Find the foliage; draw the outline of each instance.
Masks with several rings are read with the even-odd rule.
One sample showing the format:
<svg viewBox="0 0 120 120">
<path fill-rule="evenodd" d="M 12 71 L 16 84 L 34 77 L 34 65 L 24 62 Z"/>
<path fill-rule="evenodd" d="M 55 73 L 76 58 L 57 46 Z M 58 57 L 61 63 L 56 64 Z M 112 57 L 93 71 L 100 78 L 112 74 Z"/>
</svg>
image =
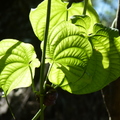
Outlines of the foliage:
<svg viewBox="0 0 120 120">
<path fill-rule="evenodd" d="M 99 19 L 97 14 L 93 8 L 90 0 L 88 2 L 88 4 L 84 2 L 74 3 L 71 5 L 67 2 L 63 2 L 60 0 L 52 0 L 51 4 L 50 25 L 48 31 L 44 30 L 48 24 L 46 22 L 47 6 L 48 0 L 44 0 L 36 9 L 32 9 L 30 13 L 30 19 L 33 30 L 35 34 L 42 42 L 41 47 L 42 51 L 46 58 L 42 57 L 43 64 L 41 60 L 41 68 L 44 67 L 44 61 L 50 64 L 48 74 L 48 78 L 54 88 L 59 87 L 71 93 L 76 94 L 84 94 L 94 92 L 100 90 L 111 82 L 117 79 L 120 75 L 120 38 L 117 30 L 112 28 L 108 28 L 99 23 Z M 40 61 L 36 58 L 36 54 L 32 45 L 21 42 L 16 40 L 11 39 L 7 39 L 0 42 L 0 88 L 2 88 L 5 94 L 9 94 L 11 90 L 21 87 L 26 87 L 30 86 L 33 81 L 34 76 L 35 68 L 40 66 Z M 44 89 L 39 89 L 43 91 L 36 92 L 43 99 Z M 42 86 L 43 88 L 44 79 L 42 79 Z M 42 112 L 45 107 L 46 106 L 42 106 Z M 44 71 L 41 72 L 43 77 Z M 34 120 L 37 118 L 35 116 Z"/>
<path fill-rule="evenodd" d="M 73 3 L 69 8 L 66 6 L 70 5 L 66 2 L 62 2 L 61 0 L 52 0 L 51 7 L 51 11 L 50 24 L 50 28 L 48 29 L 51 29 L 56 25 L 63 21 L 67 21 L 71 19 L 69 18 L 74 15 L 82 15 L 84 4 L 83 2 L 77 3 Z M 40 40 L 42 41 L 43 40 L 45 24 L 46 23 L 45 18 L 46 20 L 46 14 L 45 14 L 47 10 L 46 7 L 47 9 L 47 0 L 43 1 L 41 4 L 40 3 L 36 9 L 32 9 L 30 13 L 30 20 L 34 31 L 36 35 L 39 39 Z M 87 7 L 88 11 L 87 9 L 87 15 L 89 15 L 92 20 L 91 22 L 94 23 L 99 22 L 98 17 L 96 13 L 89 2 L 89 3 Z"/>
<path fill-rule="evenodd" d="M 51 7 L 50 27 L 47 45 L 46 52 L 46 62 L 50 62 L 50 72 L 48 77 L 51 82 L 56 85 L 72 93 L 79 94 L 83 94 L 93 92 L 98 90 L 102 88 L 111 82 L 119 77 L 119 45 L 118 47 L 119 41 L 118 32 L 117 30 L 105 27 L 99 24 L 94 24 L 99 22 L 98 16 L 92 7 L 90 0 L 87 7 L 87 15 L 82 15 L 82 11 L 84 6 L 84 2 L 74 3 L 68 8 L 68 2 L 63 2 L 59 0 L 52 0 Z M 26 46 L 25 44 L 17 41 L 9 40 L 3 40 L 0 45 L 2 49 L 1 52 L 1 64 L 0 68 L 1 72 L 0 79 L 0 87 L 8 94 L 12 89 L 22 87 L 28 87 L 31 83 L 31 76 L 30 67 L 33 72 L 34 77 L 34 68 L 39 66 L 38 59 L 35 59 L 36 55 L 35 54 L 32 46 L 27 44 Z M 32 9 L 30 13 L 30 20 L 34 31 L 37 37 L 41 40 L 43 40 L 45 23 L 46 14 L 47 0 L 44 0 L 36 9 Z M 20 50 L 17 49 L 23 45 Z M 37 64 L 34 64 L 36 61 L 37 60 Z M 18 78 L 18 76 L 21 72 L 21 74 Z M 16 53 L 12 52 L 15 51 Z"/>
<path fill-rule="evenodd" d="M 90 3 L 87 8 L 87 15 L 82 15 L 82 11 L 84 4 L 83 2 L 77 3 L 73 3 L 68 9 L 67 7 L 68 3 L 64 3 L 59 0 L 55 1 L 53 0 L 52 3 L 51 17 L 50 24 L 51 24 L 48 39 L 46 51 L 46 61 L 50 63 L 50 72 L 48 77 L 51 82 L 56 85 L 69 92 L 77 94 L 84 94 L 94 92 L 101 89 L 108 84 L 119 77 L 120 73 L 119 72 L 119 46 L 115 46 L 119 44 L 118 30 L 114 29 L 108 28 L 96 23 L 99 22 L 98 17 Z M 45 23 L 41 24 L 45 21 L 45 11 L 46 1 L 44 1 L 35 9 L 30 12 L 30 19 L 35 33 L 40 40 L 43 40 L 43 36 Z M 114 58 L 113 56 L 118 56 Z M 78 8 L 78 6 L 82 6 Z"/>
<path fill-rule="evenodd" d="M 39 67 L 40 64 L 36 56 L 33 46 L 31 44 L 27 44 L 13 39 L 5 39 L 0 42 L 0 76 L 0 86 L 4 91 L 7 94 L 9 94 L 13 89 L 22 87 L 26 87 L 30 86 L 34 75 L 35 69 L 35 67 Z"/>
<path fill-rule="evenodd" d="M 94 27 L 94 31 L 92 32 L 94 33 L 89 36 L 84 36 L 78 27 L 74 26 L 73 24 L 67 23 L 63 22 L 65 23 L 61 23 L 61 26 L 57 26 L 54 30 L 49 33 L 51 33 L 48 40 L 47 51 L 46 57 L 47 59 L 51 64 L 51 68 L 49 76 L 49 80 L 54 84 L 72 93 L 79 94 L 84 94 L 96 91 L 102 88 L 109 83 L 114 80 L 118 78 L 120 74 L 119 71 L 120 60 L 119 51 L 120 47 L 118 46 L 119 42 L 119 37 L 117 38 L 113 38 L 118 36 L 118 31 L 115 31 L 111 29 L 107 29 L 107 28 L 101 25 L 97 24 Z M 65 31 L 67 31 L 66 34 L 65 33 L 64 35 Z M 67 26 L 66 28 L 63 26 Z"/>
</svg>

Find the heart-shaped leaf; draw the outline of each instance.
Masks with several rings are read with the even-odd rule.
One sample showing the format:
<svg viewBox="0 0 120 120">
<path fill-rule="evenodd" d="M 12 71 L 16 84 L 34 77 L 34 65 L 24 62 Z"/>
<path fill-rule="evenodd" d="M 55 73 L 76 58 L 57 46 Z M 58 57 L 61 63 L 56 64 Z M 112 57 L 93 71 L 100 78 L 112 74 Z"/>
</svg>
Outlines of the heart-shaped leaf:
<svg viewBox="0 0 120 120">
<path fill-rule="evenodd" d="M 51 67 L 49 75 L 49 80 L 53 83 L 63 88 L 68 85 L 68 86 L 74 84 L 76 84 L 74 85 L 70 87 L 72 88 L 70 89 L 71 88 L 65 89 L 70 92 L 78 90 L 78 88 L 82 88 L 86 86 L 91 80 L 91 76 L 86 72 L 86 67 L 89 60 L 92 54 L 92 47 L 88 39 L 88 38 L 81 34 L 81 33 L 80 29 L 73 24 L 72 24 L 68 22 L 63 22 L 57 26 L 52 30 L 51 31 L 49 35 L 47 44 L 46 55 L 47 61 L 49 61 L 51 65 Z M 74 86 L 77 85 L 79 86 Z"/>
<path fill-rule="evenodd" d="M 0 42 L 0 88 L 2 88 L 6 94 L 9 94 L 13 89 L 21 87 L 26 87 L 30 86 L 32 81 L 31 74 L 31 72 L 33 77 L 34 77 L 35 67 L 39 67 L 40 63 L 36 56 L 33 46 L 30 44 L 21 42 L 16 40 L 10 39 L 5 39 Z"/>
<path fill-rule="evenodd" d="M 117 79 L 120 75 L 120 37 L 118 37 L 119 33 L 118 34 L 118 30 L 111 28 L 104 27 L 103 25 L 97 24 L 94 27 L 94 34 L 96 35 L 92 35 L 90 38 L 91 44 L 92 42 L 93 50 L 93 54 L 89 62 L 88 61 L 87 69 L 86 71 L 92 76 L 92 80 L 90 84 L 89 84 L 84 88 L 77 92 L 81 94 L 90 93 L 101 89 L 107 85 L 111 82 Z"/>
<path fill-rule="evenodd" d="M 67 2 L 63 2 L 60 0 L 52 0 L 51 6 L 51 10 L 50 25 L 50 30 L 56 25 L 63 21 L 71 20 L 70 19 L 70 17 L 74 15 L 82 15 L 83 10 L 84 6 L 84 2 L 77 3 L 73 3 L 71 7 L 67 8 L 68 4 Z M 47 5 L 47 1 L 49 0 L 44 0 L 41 4 L 40 3 L 36 9 L 32 9 L 30 13 L 30 19 L 35 35 L 41 40 L 43 40 L 44 33 L 44 29 L 46 24 L 46 19 Z M 99 20 L 98 21 L 98 16 L 94 9 L 93 8 L 90 3 L 90 0 L 89 1 L 89 3 L 87 7 L 87 13 L 86 13 L 91 19 L 92 20 L 91 25 L 93 25 L 93 24 L 98 22 Z"/>
<path fill-rule="evenodd" d="M 79 94 L 84 94 L 93 92 L 97 91 L 101 89 L 107 85 L 111 82 L 117 79 L 120 75 L 120 37 L 118 37 L 118 31 L 115 29 L 108 28 L 103 26 L 99 24 L 96 24 L 94 27 L 94 35 L 93 35 L 89 38 L 93 47 L 93 53 L 90 60 L 88 62 L 86 69 L 86 73 L 88 73 L 92 78 L 91 82 L 90 82 L 84 87 L 82 89 L 78 87 L 79 89 L 76 91 L 71 91 L 72 93 Z M 66 86 L 62 87 L 62 88 L 66 90 L 71 89 L 71 86 L 79 85 L 80 84 L 72 83 L 72 85 L 70 84 Z"/>
</svg>

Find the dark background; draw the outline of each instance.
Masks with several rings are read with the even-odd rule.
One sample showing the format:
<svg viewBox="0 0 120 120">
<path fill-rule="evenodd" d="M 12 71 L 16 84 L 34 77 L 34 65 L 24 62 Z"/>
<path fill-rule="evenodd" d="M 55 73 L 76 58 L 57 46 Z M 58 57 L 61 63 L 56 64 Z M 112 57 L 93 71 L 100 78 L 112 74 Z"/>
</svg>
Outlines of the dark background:
<svg viewBox="0 0 120 120">
<path fill-rule="evenodd" d="M 101 93 L 101 91 L 85 95 L 73 95 L 67 92 L 62 90 L 59 87 L 58 92 L 59 96 L 57 100 L 55 105 L 53 106 L 48 107 L 45 111 L 45 120 L 108 120 L 108 115 L 106 110 L 105 107 Z M 8 38 L 18 39 L 18 40 L 31 43 L 34 46 L 37 53 L 39 60 L 41 56 L 41 54 L 39 46 L 40 42 L 36 37 L 34 34 L 30 24 L 29 17 L 29 13 L 31 8 L 34 8 L 42 1 L 38 0 L 0 0 L 0 40 Z M 10 103 L 14 114 L 15 114 L 16 118 L 16 120 L 31 120 L 31 119 L 39 109 L 39 104 L 36 99 L 35 95 L 32 93 L 31 88 L 26 88 L 24 89 L 14 90 L 8 97 Z M 6 104 L 5 98 L 0 97 L 0 120 L 13 120 L 13 119 L 10 113 Z M 35 79 L 36 83 L 36 87 L 37 86 L 39 74 L 39 69 L 37 69 Z M 0 94 L 2 94 L 1 90 Z"/>
</svg>

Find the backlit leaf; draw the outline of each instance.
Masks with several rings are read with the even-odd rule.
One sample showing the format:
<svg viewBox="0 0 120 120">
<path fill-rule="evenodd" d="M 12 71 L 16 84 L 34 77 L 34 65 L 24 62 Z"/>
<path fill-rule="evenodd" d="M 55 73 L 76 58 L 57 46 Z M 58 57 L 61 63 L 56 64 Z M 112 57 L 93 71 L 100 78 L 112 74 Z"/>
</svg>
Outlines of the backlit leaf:
<svg viewBox="0 0 120 120">
<path fill-rule="evenodd" d="M 68 85 L 68 86 L 71 85 L 71 89 L 69 88 L 65 89 L 70 92 L 78 90 L 78 88 L 82 88 L 86 86 L 91 80 L 91 76 L 86 72 L 86 67 L 89 60 L 92 54 L 92 47 L 87 37 L 83 36 L 81 33 L 80 29 L 73 24 L 72 24 L 68 22 L 63 22 L 57 26 L 56 27 L 55 29 L 50 32 L 49 39 L 48 39 L 46 55 L 47 61 L 49 61 L 51 65 L 51 67 L 49 76 L 49 80 L 53 83 L 63 88 Z M 77 85 L 79 86 L 74 86 Z M 72 85 L 73 83 L 73 87 Z"/>
<path fill-rule="evenodd" d="M 105 27 L 99 24 L 96 24 L 94 27 L 94 31 L 95 35 L 91 36 L 90 39 L 91 42 L 93 47 L 93 55 L 90 60 L 87 67 L 87 72 L 92 76 L 92 80 L 90 84 L 87 85 L 84 89 L 80 90 L 79 94 L 80 93 L 83 93 L 81 94 L 93 92 L 101 89 L 107 85 L 111 82 L 117 79 L 120 75 L 120 37 L 118 37 L 118 31 L 115 29 Z"/>
<path fill-rule="evenodd" d="M 34 78 L 35 67 L 39 67 L 40 63 L 36 56 L 33 46 L 30 44 L 24 43 L 16 40 L 10 39 L 6 39 L 1 41 L 0 42 L 0 88 L 2 88 L 6 94 L 9 94 L 13 89 L 21 87 L 26 87 L 30 86 L 32 81 L 30 69 L 32 70 L 32 74 Z"/>
<path fill-rule="evenodd" d="M 69 22 L 62 22 L 62 23 L 52 29 L 49 35 L 49 38 L 47 44 L 46 58 L 49 62 L 51 66 L 50 70 L 49 79 L 52 83 L 71 93 L 78 94 L 85 94 L 97 91 L 101 89 L 107 85 L 111 82 L 117 79 L 120 75 L 120 37 L 118 37 L 118 31 L 115 29 L 105 27 L 100 24 L 98 24 L 94 25 L 93 32 L 90 36 L 86 37 L 86 35 L 84 36 L 78 27 L 73 24 Z"/>
<path fill-rule="evenodd" d="M 86 69 L 86 73 L 93 77 L 92 78 L 91 82 L 90 82 L 84 87 L 82 89 L 78 87 L 78 90 L 76 91 L 72 91 L 72 93 L 78 94 L 82 94 L 91 93 L 97 91 L 101 89 L 107 85 L 111 82 L 117 79 L 120 75 L 120 37 L 118 37 L 118 31 L 115 29 L 111 29 L 103 26 L 99 24 L 96 24 L 94 27 L 94 31 L 95 35 L 93 35 L 89 38 L 93 47 L 93 53 L 90 60 L 88 62 Z M 70 84 L 66 86 L 62 87 L 62 88 L 66 90 L 71 89 L 71 86 L 79 86 L 79 84 L 72 83 L 70 86 Z"/>
<path fill-rule="evenodd" d="M 81 34 L 86 34 L 87 35 L 91 33 L 92 33 L 93 29 L 93 25 L 94 23 L 90 18 L 89 16 L 85 15 L 75 15 L 71 17 L 71 22 L 77 26 L 78 26 L 81 31 L 82 32 L 84 32 Z M 92 22 L 93 22 L 93 23 L 92 24 Z"/>
<path fill-rule="evenodd" d="M 60 0 L 52 0 L 51 6 L 51 10 L 50 25 L 50 30 L 56 25 L 63 21 L 64 21 L 70 20 L 70 17 L 74 15 L 82 15 L 84 4 L 84 2 L 77 3 L 73 3 L 71 7 L 67 8 L 68 4 L 67 2 L 63 2 Z M 30 13 L 30 19 L 35 35 L 42 41 L 43 39 L 45 26 L 46 24 L 46 12 L 47 4 L 47 0 L 45 0 L 41 3 L 40 3 L 36 9 L 32 9 Z M 86 13 L 90 18 L 91 20 L 92 18 L 92 22 L 91 25 L 98 22 L 99 20 L 98 21 L 98 16 L 94 9 L 93 8 L 90 3 L 90 0 L 89 3 L 87 7 L 87 13 Z"/>
</svg>

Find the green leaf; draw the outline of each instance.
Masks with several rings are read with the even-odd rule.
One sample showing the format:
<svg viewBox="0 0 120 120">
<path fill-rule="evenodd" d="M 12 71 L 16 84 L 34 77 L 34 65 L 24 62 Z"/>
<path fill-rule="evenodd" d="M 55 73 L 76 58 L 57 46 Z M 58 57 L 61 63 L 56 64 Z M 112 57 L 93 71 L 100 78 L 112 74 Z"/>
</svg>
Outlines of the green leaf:
<svg viewBox="0 0 120 120">
<path fill-rule="evenodd" d="M 62 22 L 62 23 L 52 29 L 49 35 L 47 44 L 46 59 L 50 64 L 51 66 L 49 76 L 48 76 L 50 81 L 54 84 L 71 93 L 78 94 L 85 94 L 94 92 L 100 90 L 111 82 L 117 79 L 120 75 L 120 38 L 118 32 L 118 30 L 110 28 L 108 28 L 100 24 L 95 24 L 93 30 L 93 34 L 88 37 L 84 36 L 81 32 L 79 28 L 73 24 L 71 24 L 68 22 Z"/>
<path fill-rule="evenodd" d="M 51 65 L 51 67 L 49 75 L 49 79 L 52 83 L 57 85 L 63 88 L 64 90 L 64 86 L 71 85 L 75 83 L 76 83 L 75 85 L 71 86 L 71 90 L 70 88 L 65 89 L 68 91 L 74 93 L 73 91 L 75 91 L 79 88 L 83 88 L 85 86 L 91 81 L 91 77 L 86 71 L 86 67 L 89 60 L 92 54 L 92 47 L 88 39 L 88 38 L 81 34 L 81 33 L 80 29 L 73 24 L 72 24 L 68 22 L 63 22 L 57 26 L 53 29 L 51 31 L 49 35 L 47 44 L 46 55 L 47 61 L 49 61 Z M 78 86 L 76 85 L 79 84 Z"/>
<path fill-rule="evenodd" d="M 67 8 L 68 4 L 69 3 L 63 2 L 60 0 L 52 0 L 51 6 L 51 10 L 50 25 L 50 30 L 56 25 L 62 22 L 62 21 L 66 21 L 71 19 L 69 18 L 74 15 L 82 15 L 84 4 L 84 2 L 77 3 L 73 3 L 71 7 L 69 8 Z M 35 34 L 42 42 L 44 34 L 44 30 L 46 23 L 46 16 L 47 0 L 44 0 L 41 4 L 40 3 L 36 9 L 32 9 L 30 12 L 30 20 Z M 99 20 L 98 21 L 98 16 L 94 9 L 93 8 L 90 3 L 90 1 L 89 1 L 87 12 L 86 14 L 89 16 L 92 21 L 93 24 L 98 22 Z"/>
<path fill-rule="evenodd" d="M 97 91 L 101 89 L 107 85 L 111 82 L 117 79 L 120 75 L 120 37 L 118 37 L 118 30 L 110 28 L 108 28 L 99 24 L 96 24 L 94 27 L 94 35 L 90 36 L 90 38 L 89 38 L 93 47 L 93 54 L 91 57 L 90 62 L 89 60 L 86 70 L 87 74 L 88 72 L 92 77 L 92 79 L 90 83 L 82 89 L 79 89 L 77 92 L 76 90 L 76 94 L 84 94 L 93 92 Z"/>
<path fill-rule="evenodd" d="M 77 26 L 78 26 L 81 31 L 82 33 L 83 31 L 83 34 L 87 35 L 92 33 L 93 31 L 93 29 L 94 21 L 91 20 L 89 16 L 85 15 L 75 15 L 71 17 L 71 22 Z"/>
<path fill-rule="evenodd" d="M 21 87 L 26 87 L 30 86 L 32 81 L 30 69 L 32 70 L 32 76 L 34 77 L 35 68 L 38 67 L 39 67 L 40 63 L 36 56 L 33 46 L 30 44 L 25 43 L 12 39 L 5 39 L 0 42 L 0 88 L 2 88 L 6 94 L 9 94 L 13 89 Z"/>
</svg>

